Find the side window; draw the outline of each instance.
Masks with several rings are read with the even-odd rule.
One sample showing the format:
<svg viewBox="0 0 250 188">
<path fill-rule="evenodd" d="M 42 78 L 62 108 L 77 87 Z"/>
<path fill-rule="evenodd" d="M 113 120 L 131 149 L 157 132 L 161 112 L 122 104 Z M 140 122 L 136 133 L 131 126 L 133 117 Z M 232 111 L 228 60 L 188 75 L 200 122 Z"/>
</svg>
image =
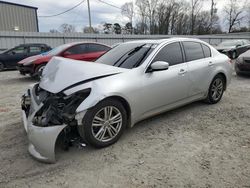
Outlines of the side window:
<svg viewBox="0 0 250 188">
<path fill-rule="evenodd" d="M 91 52 L 89 53 L 94 52 L 108 51 L 110 48 L 106 46 L 97 44 L 88 44 L 88 52 Z"/>
<path fill-rule="evenodd" d="M 202 46 L 203 51 L 206 58 L 209 57 L 211 57 L 211 52 L 210 48 L 206 45 L 205 44 L 201 44 Z"/>
<path fill-rule="evenodd" d="M 22 46 L 18 47 L 17 47 L 10 51 L 9 50 L 9 54 L 22 54 L 27 53 L 27 48 Z"/>
<path fill-rule="evenodd" d="M 86 45 L 84 44 L 85 45 L 81 44 L 83 45 L 77 45 L 70 48 L 65 52 L 67 52 L 73 55 L 76 54 L 82 54 L 86 52 Z"/>
<path fill-rule="evenodd" d="M 204 56 L 202 48 L 200 43 L 196 42 L 183 42 L 184 49 L 185 51 L 186 59 L 187 61 L 191 61 L 200 59 L 204 58 Z"/>
<path fill-rule="evenodd" d="M 30 46 L 29 50 L 30 48 L 29 52 L 32 53 L 40 53 L 41 51 L 41 47 L 39 46 Z"/>
<path fill-rule="evenodd" d="M 161 49 L 156 56 L 153 61 L 153 62 L 158 61 L 163 61 L 168 62 L 170 66 L 173 65 L 179 64 L 184 62 L 183 59 L 181 47 L 179 42 L 176 42 L 169 44 Z"/>
</svg>

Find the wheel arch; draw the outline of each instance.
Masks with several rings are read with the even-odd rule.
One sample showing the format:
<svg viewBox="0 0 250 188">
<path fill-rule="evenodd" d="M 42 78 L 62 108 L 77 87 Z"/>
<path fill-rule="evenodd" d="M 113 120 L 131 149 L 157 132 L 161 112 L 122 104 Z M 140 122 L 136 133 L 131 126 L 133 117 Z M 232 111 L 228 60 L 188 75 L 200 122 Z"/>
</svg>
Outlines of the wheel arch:
<svg viewBox="0 0 250 188">
<path fill-rule="evenodd" d="M 103 100 L 110 99 L 114 99 L 119 101 L 120 102 L 121 102 L 125 109 L 127 114 L 127 118 L 128 122 L 127 127 L 131 127 L 131 108 L 128 102 L 125 98 L 124 98 L 120 96 L 114 95 L 112 96 L 108 96 L 108 97 L 103 99 Z"/>
<path fill-rule="evenodd" d="M 225 87 L 224 90 L 226 90 L 227 86 L 227 79 L 226 75 L 222 72 L 217 73 L 215 76 L 220 75 L 223 77 L 225 83 Z"/>
</svg>

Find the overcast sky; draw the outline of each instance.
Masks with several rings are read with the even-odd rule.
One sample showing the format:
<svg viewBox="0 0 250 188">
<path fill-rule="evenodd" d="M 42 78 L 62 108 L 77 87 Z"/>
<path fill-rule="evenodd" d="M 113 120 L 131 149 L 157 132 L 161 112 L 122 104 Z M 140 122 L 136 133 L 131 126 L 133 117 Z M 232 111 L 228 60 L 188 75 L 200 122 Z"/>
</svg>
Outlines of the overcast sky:
<svg viewBox="0 0 250 188">
<path fill-rule="evenodd" d="M 76 27 L 77 31 L 81 31 L 83 27 L 88 25 L 88 20 L 87 1 L 86 1 L 78 7 L 71 11 L 62 15 L 55 17 L 46 18 L 38 17 L 39 23 L 39 28 L 41 32 L 47 32 L 51 29 L 58 29 L 61 24 L 66 23 L 72 24 Z M 96 27 L 102 23 L 106 22 L 115 23 L 117 22 L 123 25 L 128 21 L 126 18 L 121 16 L 120 10 L 111 6 L 102 3 L 97 0 L 90 0 L 91 12 L 92 21 L 92 25 Z M 22 0 L 21 4 L 37 7 L 38 9 L 38 16 L 44 16 L 56 14 L 66 10 L 78 4 L 82 0 Z M 102 0 L 113 5 L 120 7 L 125 3 L 132 0 Z M 223 8 L 225 5 L 227 0 L 218 0 L 217 5 L 218 10 L 218 14 L 221 15 Z M 210 0 L 207 0 L 202 8 L 207 9 L 211 8 L 210 7 Z M 8 0 L 6 1 L 20 4 L 20 0 Z"/>
</svg>

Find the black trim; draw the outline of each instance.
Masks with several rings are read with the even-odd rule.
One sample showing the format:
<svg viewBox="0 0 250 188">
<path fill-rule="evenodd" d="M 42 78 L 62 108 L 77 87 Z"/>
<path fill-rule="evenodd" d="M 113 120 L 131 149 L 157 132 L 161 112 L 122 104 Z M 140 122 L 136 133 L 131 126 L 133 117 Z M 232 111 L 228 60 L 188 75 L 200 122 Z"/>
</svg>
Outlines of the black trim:
<svg viewBox="0 0 250 188">
<path fill-rule="evenodd" d="M 0 3 L 12 5 L 19 6 L 27 8 L 38 9 L 37 7 L 34 7 L 26 5 L 18 4 L 10 2 L 2 1 L 0 0 Z"/>
<path fill-rule="evenodd" d="M 113 73 L 115 74 L 104 75 L 92 78 L 82 81 L 76 83 L 67 87 L 60 92 L 64 92 L 64 91 L 72 88 L 85 83 L 95 80 L 110 76 L 118 74 L 119 73 Z"/>
</svg>

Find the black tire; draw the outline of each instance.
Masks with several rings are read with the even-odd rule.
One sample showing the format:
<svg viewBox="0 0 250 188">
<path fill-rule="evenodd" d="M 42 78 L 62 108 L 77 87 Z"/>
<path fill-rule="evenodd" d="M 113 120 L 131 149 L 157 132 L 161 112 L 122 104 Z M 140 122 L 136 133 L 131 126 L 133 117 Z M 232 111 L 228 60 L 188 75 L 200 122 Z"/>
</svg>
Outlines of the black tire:
<svg viewBox="0 0 250 188">
<path fill-rule="evenodd" d="M 42 64 L 42 65 L 37 66 L 34 73 L 30 75 L 32 76 L 30 77 L 36 78 L 40 80 L 42 72 L 43 71 L 40 71 L 44 69 L 46 65 Z"/>
<path fill-rule="evenodd" d="M 106 99 L 100 102 L 95 106 L 87 111 L 82 121 L 82 125 L 78 127 L 78 130 L 80 135 L 83 139 L 85 141 L 92 146 L 99 148 L 106 147 L 113 144 L 120 138 L 124 131 L 127 125 L 127 116 L 126 111 L 124 107 L 121 102 L 115 99 L 109 98 L 111 99 Z M 94 134 L 94 125 L 92 126 L 94 119 L 98 113 L 101 113 L 102 109 L 106 108 L 110 107 L 114 107 L 114 109 L 119 111 L 122 119 L 121 121 L 121 125 L 119 125 L 119 130 L 115 136 L 110 140 L 106 141 L 101 141 L 96 138 Z M 108 134 L 108 131 L 104 128 L 106 132 L 105 131 L 104 135 Z M 105 122 L 101 125 L 104 126 Z M 102 127 L 98 130 L 100 131 Z M 97 132 L 96 135 L 98 134 Z"/>
<path fill-rule="evenodd" d="M 0 63 L 0 72 L 4 70 L 5 69 L 5 65 L 1 62 Z"/>
<path fill-rule="evenodd" d="M 221 99 L 223 95 L 226 85 L 225 85 L 226 83 L 225 78 L 220 74 L 219 74 L 215 76 L 212 81 L 209 87 L 209 88 L 206 100 L 204 101 L 210 104 L 214 104 L 219 102 Z M 221 93 L 218 92 L 219 96 L 218 97 L 214 97 L 214 93 L 213 89 L 216 83 L 214 82 L 221 83 L 222 85 L 222 86 L 221 90 L 219 90 Z M 215 95 L 217 96 L 216 93 Z"/>
</svg>

